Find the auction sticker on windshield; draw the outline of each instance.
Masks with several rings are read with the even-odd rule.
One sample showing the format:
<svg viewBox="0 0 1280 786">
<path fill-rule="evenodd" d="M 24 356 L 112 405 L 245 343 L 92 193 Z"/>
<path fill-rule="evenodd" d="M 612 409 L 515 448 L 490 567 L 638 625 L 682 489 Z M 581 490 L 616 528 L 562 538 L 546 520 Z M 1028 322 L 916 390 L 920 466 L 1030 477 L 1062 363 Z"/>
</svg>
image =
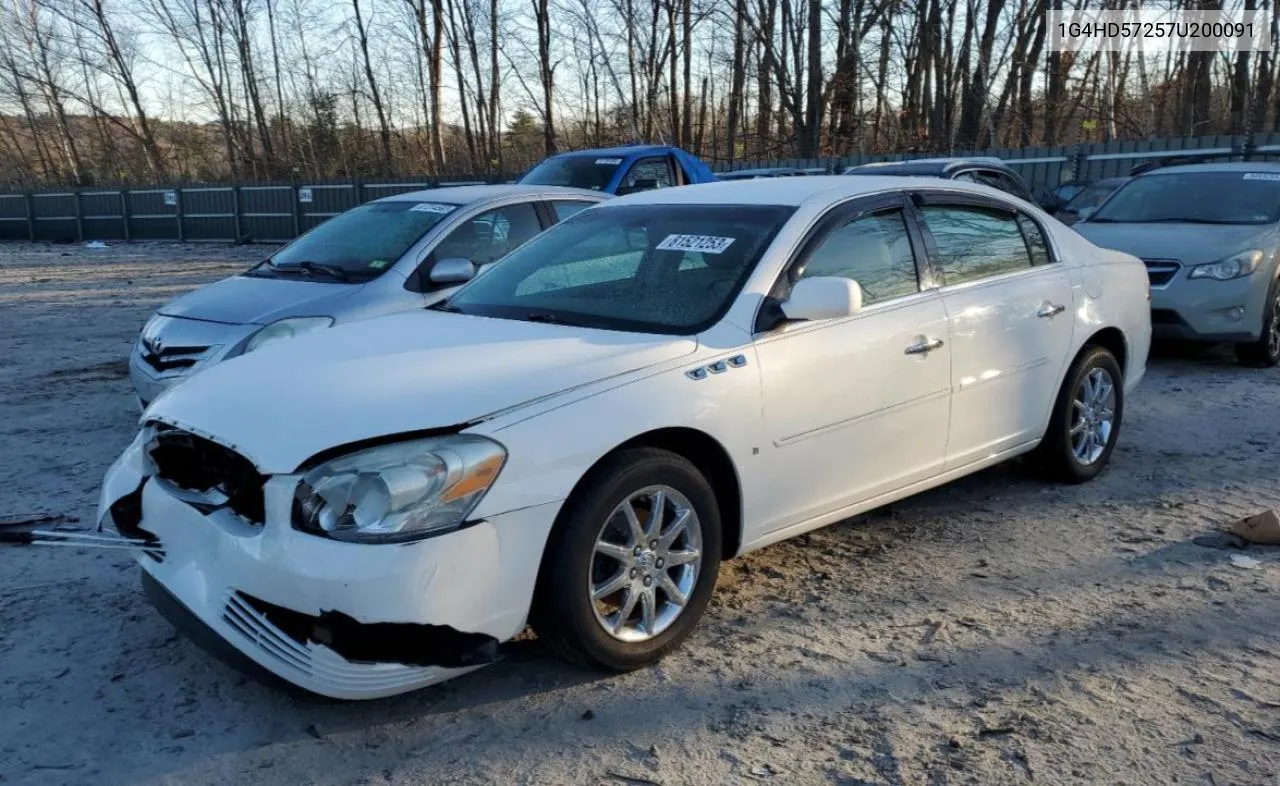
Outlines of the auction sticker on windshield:
<svg viewBox="0 0 1280 786">
<path fill-rule="evenodd" d="M 600 165 L 617 165 L 621 164 L 622 160 L 621 158 L 599 158 L 595 160 L 595 164 Z"/>
<path fill-rule="evenodd" d="M 1280 181 L 1280 174 L 1276 173 L 1246 173 L 1243 177 L 1244 180 Z"/>
<path fill-rule="evenodd" d="M 456 205 L 441 203 L 433 203 L 425 202 L 416 204 L 409 210 L 412 212 L 426 212 L 442 214 L 451 212 L 456 209 Z"/>
<path fill-rule="evenodd" d="M 656 250 L 683 251 L 716 254 L 722 253 L 734 242 L 735 238 L 712 236 L 673 234 L 668 236 L 656 246 Z"/>
</svg>

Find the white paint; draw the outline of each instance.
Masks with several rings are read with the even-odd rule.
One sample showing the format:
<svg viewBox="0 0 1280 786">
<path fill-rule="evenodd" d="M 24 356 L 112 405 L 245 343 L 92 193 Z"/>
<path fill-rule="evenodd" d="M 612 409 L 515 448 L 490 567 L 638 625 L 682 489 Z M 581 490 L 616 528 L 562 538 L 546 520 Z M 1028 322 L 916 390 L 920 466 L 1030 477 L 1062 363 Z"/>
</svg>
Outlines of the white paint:
<svg viewBox="0 0 1280 786">
<path fill-rule="evenodd" d="M 757 311 L 807 232 L 833 206 L 858 195 L 920 187 L 919 179 L 834 177 L 742 182 L 664 190 L 607 202 L 595 210 L 636 203 L 792 203 L 797 205 L 722 320 L 697 336 L 659 336 L 417 310 L 315 332 L 203 371 L 156 401 L 144 418 L 165 421 L 234 447 L 269 475 L 265 525 L 259 532 L 181 504 L 159 484 L 147 484 L 142 525 L 158 533 L 168 549 L 166 562 L 143 567 L 234 646 L 283 678 L 318 693 L 350 699 L 387 695 L 451 677 L 457 672 L 344 662 L 317 644 L 311 648 L 321 667 L 309 673 L 287 665 L 229 629 L 221 616 L 228 587 L 301 611 L 337 610 L 361 620 L 447 624 L 505 639 L 523 629 L 547 535 L 564 500 L 589 469 L 616 446 L 656 428 L 697 429 L 724 447 L 742 486 L 741 552 L 767 545 L 952 480 L 1031 449 L 1041 440 L 1067 368 L 1088 337 L 1105 326 L 1122 330 L 1129 348 L 1124 389 L 1133 391 L 1144 372 L 1151 330 L 1145 267 L 1133 256 L 1098 248 L 1033 206 L 975 185 L 929 184 L 933 188 L 1000 198 L 1040 219 L 1060 261 L 1051 266 L 963 287 L 936 289 L 863 307 L 836 318 L 786 323 L 765 333 L 753 333 Z M 344 544 L 300 533 L 290 526 L 297 467 L 315 454 L 350 442 L 460 424 L 505 446 L 508 462 L 470 517 L 480 524 L 409 545 Z M 136 443 L 107 474 L 101 508 L 136 486 L 143 470 Z M 695 381 L 686 372 L 740 355 L 747 362 Z M 944 342 L 926 354 L 906 354 L 906 347 L 936 339 Z M 1050 320 L 1036 316 L 1045 301 L 1067 305 Z M 1098 285 L 1096 298 L 1074 284 L 1086 274 Z"/>
</svg>

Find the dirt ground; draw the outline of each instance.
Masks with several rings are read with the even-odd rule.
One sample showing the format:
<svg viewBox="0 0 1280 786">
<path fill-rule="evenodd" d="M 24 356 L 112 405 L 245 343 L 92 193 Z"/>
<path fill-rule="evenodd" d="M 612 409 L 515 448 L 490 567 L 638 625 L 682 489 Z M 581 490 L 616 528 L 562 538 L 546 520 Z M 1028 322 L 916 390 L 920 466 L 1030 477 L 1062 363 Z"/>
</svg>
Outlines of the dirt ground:
<svg viewBox="0 0 1280 786">
<path fill-rule="evenodd" d="M 71 548 L 0 546 L 0 782 L 7 784 L 409 784 L 983 784 L 1280 784 L 1280 548 L 1235 551 L 1210 534 L 1235 518 L 1280 503 L 1280 372 L 1238 369 L 1226 352 L 1159 355 L 1132 399 L 1111 469 L 1080 488 L 1046 485 L 1016 465 L 997 468 L 883 510 L 728 562 L 703 624 L 684 648 L 652 668 L 619 677 L 587 672 L 552 659 L 532 640 L 509 645 L 503 662 L 453 682 L 390 700 L 353 704 L 307 703 L 243 678 L 177 635 L 142 597 L 130 557 Z M 126 353 L 146 316 L 169 296 L 239 270 L 266 252 L 260 247 L 154 245 L 110 248 L 0 245 L 0 517 L 45 513 L 90 526 L 102 473 L 135 432 L 137 416 L 125 372 Z M 1255 570 L 1236 567 L 1229 558 L 1244 553 L 1262 562 Z"/>
</svg>

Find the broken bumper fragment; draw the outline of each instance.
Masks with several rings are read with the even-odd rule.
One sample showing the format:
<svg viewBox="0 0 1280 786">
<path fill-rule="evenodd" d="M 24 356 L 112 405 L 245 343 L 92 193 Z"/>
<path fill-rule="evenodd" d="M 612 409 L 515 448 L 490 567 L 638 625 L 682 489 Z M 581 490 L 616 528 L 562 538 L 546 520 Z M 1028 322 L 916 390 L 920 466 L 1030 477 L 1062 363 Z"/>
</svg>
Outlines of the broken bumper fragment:
<svg viewBox="0 0 1280 786">
<path fill-rule="evenodd" d="M 301 532 L 291 525 L 291 509 L 298 476 L 270 476 L 263 486 L 264 521 L 258 525 L 224 508 L 213 510 L 194 504 L 163 478 L 147 477 L 139 440 L 109 469 L 99 506 L 104 525 L 155 539 L 157 551 L 138 553 L 147 595 L 173 624 L 197 642 L 225 658 L 228 648 L 251 663 L 309 692 L 340 699 L 362 699 L 393 695 L 445 680 L 494 661 L 499 643 L 521 632 L 527 618 L 542 550 L 558 505 L 544 505 L 489 518 L 440 536 L 407 543 L 371 544 L 341 542 Z"/>
</svg>

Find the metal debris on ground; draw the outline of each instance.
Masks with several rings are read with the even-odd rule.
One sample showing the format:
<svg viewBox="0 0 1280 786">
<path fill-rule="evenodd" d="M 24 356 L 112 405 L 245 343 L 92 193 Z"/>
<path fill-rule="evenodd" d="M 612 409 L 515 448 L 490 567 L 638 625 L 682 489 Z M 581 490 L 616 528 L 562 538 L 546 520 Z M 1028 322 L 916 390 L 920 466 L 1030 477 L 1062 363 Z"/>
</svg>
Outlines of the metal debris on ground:
<svg viewBox="0 0 1280 786">
<path fill-rule="evenodd" d="M 1233 566 L 1245 569 L 1257 569 L 1262 564 L 1259 560 L 1243 555 L 1235 554 L 1230 556 L 1230 561 Z"/>
</svg>

